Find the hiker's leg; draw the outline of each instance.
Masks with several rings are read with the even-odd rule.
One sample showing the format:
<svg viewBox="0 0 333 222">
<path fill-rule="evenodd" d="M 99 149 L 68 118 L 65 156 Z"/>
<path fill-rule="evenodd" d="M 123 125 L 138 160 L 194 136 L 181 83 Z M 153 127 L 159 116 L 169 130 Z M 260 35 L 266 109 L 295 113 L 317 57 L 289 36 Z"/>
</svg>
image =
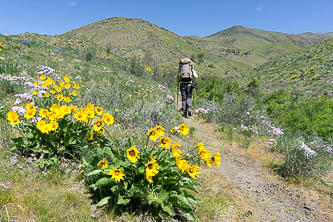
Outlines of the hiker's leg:
<svg viewBox="0 0 333 222">
<path fill-rule="evenodd" d="M 186 109 L 187 91 L 186 93 L 186 84 L 182 84 L 184 83 L 180 84 L 180 88 L 182 100 L 182 107 L 181 111 L 185 113 Z"/>
<path fill-rule="evenodd" d="M 191 84 L 187 84 L 186 87 L 186 92 L 187 96 L 186 103 L 187 104 L 186 109 L 187 112 L 191 112 L 192 110 L 192 86 Z"/>
</svg>

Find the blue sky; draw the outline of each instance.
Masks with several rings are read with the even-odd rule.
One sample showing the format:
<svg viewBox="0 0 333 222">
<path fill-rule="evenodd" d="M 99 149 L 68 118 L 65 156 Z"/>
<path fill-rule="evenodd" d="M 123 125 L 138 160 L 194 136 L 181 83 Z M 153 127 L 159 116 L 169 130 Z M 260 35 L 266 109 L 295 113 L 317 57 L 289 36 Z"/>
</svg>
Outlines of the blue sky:
<svg viewBox="0 0 333 222">
<path fill-rule="evenodd" d="M 321 33 L 328 32 L 333 32 L 333 0 L 195 0 L 189 1 L 169 0 L 59 0 L 0 0 L 0 34 L 16 34 L 28 32 L 53 35 L 60 34 L 102 19 L 119 16 L 133 18 L 140 18 L 165 28 L 180 35 L 191 35 L 206 36 L 230 27 L 234 25 L 241 25 L 253 28 L 288 33 L 317 32 Z"/>
</svg>

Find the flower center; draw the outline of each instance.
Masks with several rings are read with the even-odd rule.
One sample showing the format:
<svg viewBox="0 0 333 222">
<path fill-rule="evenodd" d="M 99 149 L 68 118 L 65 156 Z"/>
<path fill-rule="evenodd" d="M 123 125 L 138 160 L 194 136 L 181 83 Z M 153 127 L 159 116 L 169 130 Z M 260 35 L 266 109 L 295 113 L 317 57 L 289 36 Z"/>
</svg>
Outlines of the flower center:
<svg viewBox="0 0 333 222">
<path fill-rule="evenodd" d="M 129 153 L 130 156 L 135 156 L 135 151 L 134 150 L 130 150 Z"/>
</svg>

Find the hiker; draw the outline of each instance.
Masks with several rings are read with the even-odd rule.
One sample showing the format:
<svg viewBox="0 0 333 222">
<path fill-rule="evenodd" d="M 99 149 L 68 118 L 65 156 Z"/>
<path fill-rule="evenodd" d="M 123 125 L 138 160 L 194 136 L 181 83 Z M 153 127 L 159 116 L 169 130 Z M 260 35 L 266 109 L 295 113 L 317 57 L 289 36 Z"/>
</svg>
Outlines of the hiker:
<svg viewBox="0 0 333 222">
<path fill-rule="evenodd" d="M 193 67 L 193 63 L 191 59 L 187 58 L 184 58 L 180 60 L 179 65 L 179 70 L 177 75 L 178 85 L 180 88 L 181 95 L 182 99 L 182 107 L 180 111 L 182 112 L 184 117 L 188 117 L 192 115 L 192 95 L 194 90 L 196 86 L 196 79 L 199 77 Z"/>
</svg>

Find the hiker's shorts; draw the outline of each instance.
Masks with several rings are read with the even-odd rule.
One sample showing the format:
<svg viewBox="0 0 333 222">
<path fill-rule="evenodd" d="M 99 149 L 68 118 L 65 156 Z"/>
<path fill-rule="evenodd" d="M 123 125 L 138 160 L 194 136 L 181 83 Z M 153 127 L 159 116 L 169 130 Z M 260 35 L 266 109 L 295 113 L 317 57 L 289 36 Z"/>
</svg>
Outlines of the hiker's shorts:
<svg viewBox="0 0 333 222">
<path fill-rule="evenodd" d="M 193 92 L 192 84 L 190 83 L 181 83 L 180 86 L 180 90 L 182 98 L 182 111 L 186 113 L 192 110 L 192 90 Z"/>
</svg>

